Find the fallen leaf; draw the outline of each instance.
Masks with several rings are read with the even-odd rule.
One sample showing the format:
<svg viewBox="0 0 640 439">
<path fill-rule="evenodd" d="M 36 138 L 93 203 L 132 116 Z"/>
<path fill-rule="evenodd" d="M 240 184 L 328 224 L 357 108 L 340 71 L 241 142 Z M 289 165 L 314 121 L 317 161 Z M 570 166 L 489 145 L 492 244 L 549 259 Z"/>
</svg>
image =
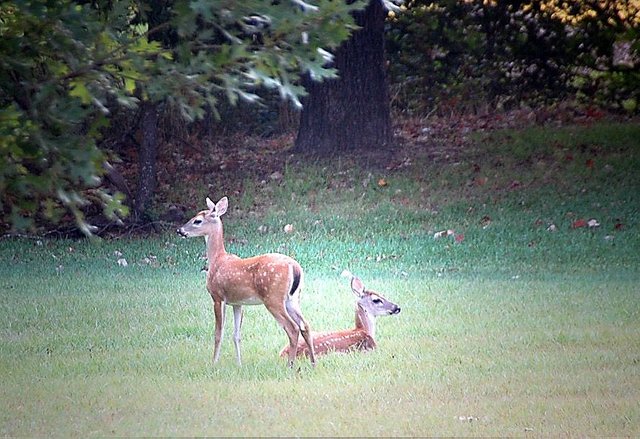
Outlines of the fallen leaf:
<svg viewBox="0 0 640 439">
<path fill-rule="evenodd" d="M 590 107 L 585 111 L 585 115 L 590 118 L 596 119 L 600 119 L 604 116 L 604 112 L 601 111 L 596 108 L 592 107 Z"/>
<path fill-rule="evenodd" d="M 595 219 L 589 219 L 587 222 L 587 226 L 590 228 L 600 227 L 600 223 Z"/>
<path fill-rule="evenodd" d="M 434 233 L 434 239 L 441 239 L 439 238 L 455 235 L 455 231 L 452 229 L 447 229 L 449 230 L 445 230 L 438 232 Z"/>
<path fill-rule="evenodd" d="M 546 230 L 550 232 L 553 232 L 557 231 L 557 226 L 556 228 L 555 224 L 550 224 L 547 228 Z"/>
<path fill-rule="evenodd" d="M 464 239 L 464 234 L 456 234 L 454 238 L 456 243 L 461 243 Z"/>
<path fill-rule="evenodd" d="M 384 187 L 388 186 L 388 185 L 387 181 L 383 178 L 380 178 L 377 183 L 379 187 Z"/>
<path fill-rule="evenodd" d="M 586 167 L 589 169 L 593 169 L 595 164 L 595 163 L 593 159 L 590 159 L 586 160 Z"/>
<path fill-rule="evenodd" d="M 487 177 L 476 177 L 474 180 L 474 184 L 477 186 L 483 186 L 487 183 L 488 179 Z"/>
<path fill-rule="evenodd" d="M 127 267 L 128 265 L 128 263 L 125 258 L 121 258 L 117 260 L 117 264 L 122 267 Z"/>
<path fill-rule="evenodd" d="M 587 226 L 587 221 L 583 219 L 579 219 L 574 221 L 571 223 L 571 228 L 573 229 L 585 227 Z"/>
<path fill-rule="evenodd" d="M 159 266 L 158 265 L 157 256 L 153 255 L 149 255 L 151 256 L 145 257 L 142 259 L 142 263 L 148 265 L 155 267 Z"/>
<path fill-rule="evenodd" d="M 286 224 L 283 229 L 284 233 L 292 233 L 294 230 L 294 226 L 290 224 Z"/>
</svg>

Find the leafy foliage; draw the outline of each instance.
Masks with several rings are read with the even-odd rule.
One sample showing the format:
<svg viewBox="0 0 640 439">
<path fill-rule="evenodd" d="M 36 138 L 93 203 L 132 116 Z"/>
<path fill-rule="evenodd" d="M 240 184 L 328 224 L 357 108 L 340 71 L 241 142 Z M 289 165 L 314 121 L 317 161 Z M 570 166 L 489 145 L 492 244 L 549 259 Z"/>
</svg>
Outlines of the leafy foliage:
<svg viewBox="0 0 640 439">
<path fill-rule="evenodd" d="M 126 0 L 105 2 L 15 0 L 0 4 L 0 183 L 2 228 L 18 230 L 31 229 L 44 219 L 54 224 L 73 217 L 85 234 L 91 235 L 91 228 L 84 219 L 84 205 L 99 204 L 112 216 L 127 214 L 120 197 L 100 187 L 105 162 L 111 155 L 99 145 L 101 130 L 109 124 L 111 115 L 117 107 L 133 108 L 140 100 L 165 101 L 178 107 L 183 117 L 189 120 L 204 117 L 206 104 L 214 112 L 221 92 L 232 102 L 242 99 L 253 102 L 259 99 L 256 93 L 258 87 L 276 88 L 282 97 L 297 102 L 303 91 L 297 84 L 297 74 L 308 71 L 317 79 L 333 76 L 335 72 L 325 66 L 330 50 L 348 36 L 354 24 L 349 11 L 364 6 L 361 1 L 350 4 L 321 0 L 315 6 L 302 2 L 267 3 L 260 1 L 230 2 L 148 0 L 138 3 Z"/>
<path fill-rule="evenodd" d="M 107 11 L 70 1 L 51 2 L 18 0 L 0 5 L 0 83 L 0 129 L 2 133 L 0 177 L 1 211 L 6 221 L 18 230 L 33 227 L 37 215 L 55 223 L 70 212 L 87 235 L 91 233 L 80 208 L 91 200 L 103 203 L 110 214 L 125 213 L 117 198 L 98 187 L 107 155 L 97 147 L 101 127 L 108 123 L 109 107 L 116 105 L 134 106 L 136 101 L 131 94 L 134 81 L 145 79 L 150 57 L 162 53 L 160 46 L 137 35 L 129 25 L 131 11 L 126 2 L 117 2 Z"/>
<path fill-rule="evenodd" d="M 429 1 L 415 0 L 408 3 L 405 12 L 394 17 L 390 22 L 389 43 L 392 73 L 397 85 L 398 106 L 421 111 L 436 107 L 475 110 L 481 105 L 516 107 L 523 102 L 534 105 L 575 97 L 617 109 L 634 110 L 639 86 L 637 51 L 640 14 L 636 2 L 594 1 L 508 1 L 451 0 Z"/>
<path fill-rule="evenodd" d="M 189 99 L 197 98 L 194 93 L 204 97 L 213 108 L 217 108 L 217 100 L 221 93 L 233 104 L 240 99 L 250 102 L 259 101 L 257 92 L 260 88 L 277 89 L 283 99 L 288 99 L 299 105 L 299 98 L 305 91 L 296 83 L 300 73 L 308 72 L 318 80 L 335 76 L 335 70 L 326 66 L 331 57 L 327 50 L 336 47 L 346 38 L 354 27 L 350 11 L 364 6 L 363 1 L 348 5 L 327 0 L 319 0 L 315 6 L 301 2 L 284 2 L 266 3 L 258 0 L 241 2 L 225 1 L 213 3 L 203 0 L 181 5 L 186 9 L 179 10 L 177 28 L 181 43 L 176 49 L 178 62 L 171 67 L 190 75 L 191 82 L 182 84 L 183 88 L 168 95 L 190 118 L 203 117 L 202 107 L 194 108 Z"/>
</svg>

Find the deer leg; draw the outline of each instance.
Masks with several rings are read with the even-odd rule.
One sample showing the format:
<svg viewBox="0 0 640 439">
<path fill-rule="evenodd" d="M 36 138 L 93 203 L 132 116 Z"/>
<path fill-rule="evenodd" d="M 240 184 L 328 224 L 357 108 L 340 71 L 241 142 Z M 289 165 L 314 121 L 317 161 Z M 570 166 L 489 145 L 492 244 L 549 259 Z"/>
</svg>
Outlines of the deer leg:
<svg viewBox="0 0 640 439">
<path fill-rule="evenodd" d="M 214 350 L 213 362 L 216 363 L 218 362 L 220 354 L 220 349 L 223 336 L 224 321 L 225 315 L 225 303 L 221 301 L 214 300 L 214 307 L 215 327 Z"/>
<path fill-rule="evenodd" d="M 233 305 L 234 321 L 234 341 L 236 353 L 237 361 L 238 365 L 241 366 L 241 352 L 240 348 L 241 340 L 241 329 L 243 317 L 243 313 L 241 305 Z"/>
<path fill-rule="evenodd" d="M 289 338 L 289 345 L 290 349 L 289 351 L 288 366 L 292 369 L 295 359 L 296 359 L 298 343 L 299 331 L 296 326 L 292 321 L 288 326 L 283 326 Z"/>
<path fill-rule="evenodd" d="M 309 348 L 309 356 L 312 366 L 315 366 L 316 362 L 315 357 L 315 348 L 313 342 L 313 337 L 310 330 L 309 326 L 305 323 L 305 328 L 303 331 L 301 328 L 301 333 Z"/>
<path fill-rule="evenodd" d="M 292 319 L 284 308 L 280 309 L 270 309 L 268 308 L 271 313 L 285 331 L 289 339 L 288 366 L 292 368 L 296 357 L 299 333 L 299 330 L 296 324 Z"/>
<path fill-rule="evenodd" d="M 286 307 L 287 311 L 298 327 L 304 339 L 307 344 L 309 352 L 309 357 L 312 365 L 315 366 L 315 349 L 313 343 L 313 337 L 311 333 L 310 328 L 308 324 L 305 320 L 302 314 L 299 306 L 299 302 L 291 300 L 286 301 Z"/>
</svg>

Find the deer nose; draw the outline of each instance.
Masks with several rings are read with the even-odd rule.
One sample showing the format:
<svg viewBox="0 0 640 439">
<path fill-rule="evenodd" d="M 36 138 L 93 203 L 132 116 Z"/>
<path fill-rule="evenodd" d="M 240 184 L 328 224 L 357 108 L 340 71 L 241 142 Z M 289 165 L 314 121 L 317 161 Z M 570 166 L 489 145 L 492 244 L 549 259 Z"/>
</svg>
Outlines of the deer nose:
<svg viewBox="0 0 640 439">
<path fill-rule="evenodd" d="M 183 237 L 187 237 L 187 234 L 184 232 L 182 228 L 179 228 L 176 230 L 177 234 L 181 235 Z"/>
<path fill-rule="evenodd" d="M 396 307 L 393 311 L 392 314 L 396 314 L 400 313 L 401 309 L 400 307 Z"/>
</svg>

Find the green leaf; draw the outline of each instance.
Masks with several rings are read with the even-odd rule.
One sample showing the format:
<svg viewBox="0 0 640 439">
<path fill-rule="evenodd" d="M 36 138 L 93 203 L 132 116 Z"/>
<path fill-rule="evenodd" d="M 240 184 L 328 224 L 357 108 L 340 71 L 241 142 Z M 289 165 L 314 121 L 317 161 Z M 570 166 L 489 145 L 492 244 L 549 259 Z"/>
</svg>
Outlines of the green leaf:
<svg viewBox="0 0 640 439">
<path fill-rule="evenodd" d="M 622 106 L 625 110 L 629 112 L 633 112 L 636 111 L 637 107 L 638 107 L 636 98 L 630 98 L 622 101 Z"/>
<path fill-rule="evenodd" d="M 135 91 L 136 87 L 136 85 L 135 81 L 131 78 L 125 77 L 124 79 L 125 91 L 129 94 L 133 95 Z"/>
<path fill-rule="evenodd" d="M 71 81 L 69 95 L 75 97 L 79 98 L 83 104 L 89 104 L 91 101 L 91 95 L 85 83 L 82 80 L 79 79 Z"/>
</svg>

